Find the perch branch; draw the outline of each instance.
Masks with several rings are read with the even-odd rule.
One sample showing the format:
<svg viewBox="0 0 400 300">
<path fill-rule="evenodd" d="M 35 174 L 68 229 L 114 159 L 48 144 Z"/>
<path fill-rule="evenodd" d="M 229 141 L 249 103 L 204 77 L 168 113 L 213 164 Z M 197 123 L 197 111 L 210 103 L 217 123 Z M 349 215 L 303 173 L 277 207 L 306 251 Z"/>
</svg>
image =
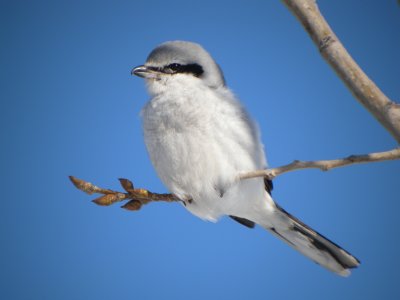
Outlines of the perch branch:
<svg viewBox="0 0 400 300">
<path fill-rule="evenodd" d="M 88 194 L 101 194 L 103 195 L 91 201 L 102 206 L 108 206 L 115 203 L 128 200 L 121 208 L 134 211 L 138 210 L 144 205 L 148 203 L 157 201 L 172 202 L 184 202 L 172 194 L 160 194 L 151 192 L 145 189 L 135 189 L 131 181 L 127 179 L 119 179 L 121 185 L 126 192 L 120 192 L 108 189 L 101 188 L 89 182 L 70 176 L 70 179 L 76 188 Z M 287 172 L 303 169 L 309 169 L 316 168 L 324 171 L 353 164 L 384 161 L 400 159 L 400 147 L 392 150 L 384 152 L 374 153 L 359 155 L 352 155 L 341 159 L 313 161 L 295 161 L 289 164 L 280 167 L 244 173 L 238 176 L 238 180 L 248 179 L 258 177 L 265 177 L 271 180 L 280 175 Z"/>
<path fill-rule="evenodd" d="M 296 160 L 289 164 L 280 167 L 256 171 L 245 173 L 239 175 L 239 179 L 247 179 L 257 177 L 266 177 L 271 180 L 280 175 L 289 172 L 297 170 L 306 169 L 319 169 L 323 171 L 327 171 L 334 168 L 342 167 L 354 164 L 366 163 L 400 159 L 400 147 L 392 150 L 383 152 L 374 153 L 358 155 L 351 155 L 347 157 L 340 159 L 329 160 L 309 161 L 302 161 Z"/>
<path fill-rule="evenodd" d="M 282 0 L 283 2 L 301 23 L 310 36 L 324 58 L 330 65 L 360 103 L 381 123 L 396 140 L 400 144 L 400 105 L 390 100 L 361 69 L 349 54 L 322 15 L 319 10 L 315 0 Z"/>
</svg>

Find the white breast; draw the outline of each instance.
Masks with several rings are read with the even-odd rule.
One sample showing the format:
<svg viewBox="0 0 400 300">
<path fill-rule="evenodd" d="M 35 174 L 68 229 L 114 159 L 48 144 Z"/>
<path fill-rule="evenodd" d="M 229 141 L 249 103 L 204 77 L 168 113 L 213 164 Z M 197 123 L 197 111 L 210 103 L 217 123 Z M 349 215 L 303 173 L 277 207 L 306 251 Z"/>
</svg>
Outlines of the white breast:
<svg viewBox="0 0 400 300">
<path fill-rule="evenodd" d="M 266 167 L 263 149 L 256 130 L 246 114 L 236 100 L 231 92 L 225 88 L 211 89 L 203 85 L 200 80 L 183 75 L 174 77 L 174 82 L 168 82 L 168 89 L 152 87 L 161 91 L 155 95 L 144 108 L 142 112 L 145 142 L 152 162 L 160 178 L 170 191 L 183 199 L 190 199 L 194 201 L 185 207 L 196 215 L 204 219 L 215 220 L 221 215 L 228 214 L 235 214 L 244 217 L 245 211 L 266 203 L 262 179 L 245 180 L 239 183 L 235 180 L 238 173 Z M 166 83 L 154 83 L 163 85 Z"/>
</svg>

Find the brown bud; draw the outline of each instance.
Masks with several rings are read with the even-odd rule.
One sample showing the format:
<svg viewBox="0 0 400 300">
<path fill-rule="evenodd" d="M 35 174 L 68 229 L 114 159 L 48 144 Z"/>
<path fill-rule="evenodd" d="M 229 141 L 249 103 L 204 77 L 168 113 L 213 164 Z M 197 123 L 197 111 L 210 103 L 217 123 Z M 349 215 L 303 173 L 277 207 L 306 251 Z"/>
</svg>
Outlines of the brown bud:
<svg viewBox="0 0 400 300">
<path fill-rule="evenodd" d="M 119 179 L 121 185 L 124 189 L 126 191 L 129 193 L 133 192 L 134 188 L 133 184 L 130 180 L 123 178 L 119 178 Z"/>
<path fill-rule="evenodd" d="M 93 200 L 91 201 L 99 205 L 104 206 L 108 206 L 118 201 L 119 199 L 118 195 L 116 194 L 107 194 L 105 195 L 100 197 Z"/>
<path fill-rule="evenodd" d="M 91 183 L 77 178 L 73 176 L 69 176 L 69 178 L 71 181 L 75 186 L 75 187 L 84 192 L 88 194 L 92 194 L 98 192 L 99 188 Z"/>
<path fill-rule="evenodd" d="M 136 200 L 132 200 L 128 202 L 122 206 L 120 207 L 131 211 L 136 211 L 140 209 L 142 205 L 142 203 L 140 201 Z"/>
</svg>

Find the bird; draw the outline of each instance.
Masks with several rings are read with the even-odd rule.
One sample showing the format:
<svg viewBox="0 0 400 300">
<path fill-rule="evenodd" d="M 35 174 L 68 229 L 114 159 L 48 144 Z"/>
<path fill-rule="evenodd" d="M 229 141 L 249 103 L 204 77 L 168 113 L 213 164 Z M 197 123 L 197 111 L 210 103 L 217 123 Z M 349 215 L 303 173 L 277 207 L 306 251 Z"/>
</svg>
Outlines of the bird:
<svg viewBox="0 0 400 300">
<path fill-rule="evenodd" d="M 286 211 L 275 202 L 271 195 L 272 181 L 262 177 L 240 180 L 238 174 L 263 169 L 268 167 L 259 129 L 237 97 L 227 86 L 222 70 L 209 53 L 198 43 L 177 40 L 164 42 L 153 49 L 148 56 L 144 64 L 132 69 L 131 74 L 144 78 L 150 99 L 141 110 L 141 115 L 144 140 L 149 156 L 158 176 L 171 193 L 180 199 L 186 209 L 194 215 L 204 220 L 215 222 L 225 215 L 247 227 L 252 228 L 257 224 L 262 227 L 316 263 L 341 276 L 349 276 L 352 268 L 358 267 L 360 263 L 358 259 Z"/>
</svg>

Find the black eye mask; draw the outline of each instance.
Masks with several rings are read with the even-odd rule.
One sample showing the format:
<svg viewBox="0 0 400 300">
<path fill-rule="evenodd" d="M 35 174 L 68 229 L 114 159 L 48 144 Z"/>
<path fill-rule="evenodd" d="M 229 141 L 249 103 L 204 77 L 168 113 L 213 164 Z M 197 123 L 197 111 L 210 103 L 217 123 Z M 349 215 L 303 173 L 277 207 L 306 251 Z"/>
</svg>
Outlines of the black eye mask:
<svg viewBox="0 0 400 300">
<path fill-rule="evenodd" d="M 204 72 L 203 68 L 198 64 L 194 63 L 195 64 L 188 64 L 184 65 L 176 63 L 172 63 L 158 70 L 164 73 L 170 74 L 185 73 L 192 74 L 196 77 L 200 77 Z"/>
</svg>

